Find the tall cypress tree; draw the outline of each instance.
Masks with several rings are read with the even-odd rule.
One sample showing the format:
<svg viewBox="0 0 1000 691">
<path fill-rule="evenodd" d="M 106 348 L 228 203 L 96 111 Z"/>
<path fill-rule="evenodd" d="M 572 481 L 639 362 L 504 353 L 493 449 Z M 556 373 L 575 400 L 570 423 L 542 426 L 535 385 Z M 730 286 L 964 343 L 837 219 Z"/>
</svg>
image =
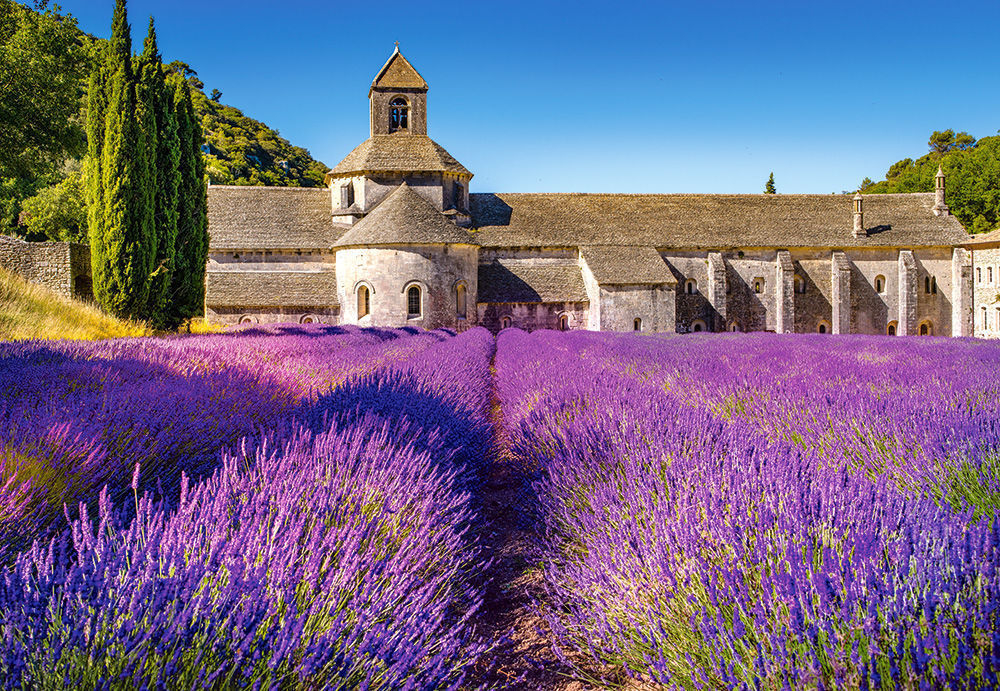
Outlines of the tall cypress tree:
<svg viewBox="0 0 1000 691">
<path fill-rule="evenodd" d="M 138 61 L 140 91 L 143 99 L 150 104 L 155 124 L 155 146 L 151 153 L 154 197 L 152 201 L 154 210 L 155 250 L 146 313 L 156 326 L 162 328 L 170 325 L 168 296 L 175 259 L 178 211 L 178 197 L 180 181 L 180 142 L 172 87 L 167 84 L 161 58 L 158 52 L 154 23 L 151 17 L 143 52 Z"/>
<path fill-rule="evenodd" d="M 100 59 L 92 70 L 88 86 L 88 104 L 86 128 L 88 148 L 85 164 L 86 199 L 88 215 L 88 229 L 91 251 L 93 284 L 95 288 L 105 284 L 104 267 L 107 260 L 103 240 L 103 208 L 104 204 L 103 183 L 103 175 L 101 167 L 107 106 L 106 86 L 107 82 L 106 59 Z"/>
<path fill-rule="evenodd" d="M 154 185 L 150 156 L 155 147 L 155 121 L 148 105 L 139 101 L 132 62 L 131 43 L 125 0 L 117 0 L 112 26 L 112 35 L 106 58 L 104 86 L 107 97 L 103 140 L 99 166 L 101 179 L 100 204 L 93 212 L 100 215 L 97 226 L 92 232 L 96 240 L 92 258 L 95 297 L 105 310 L 119 317 L 145 318 L 150 276 L 156 247 L 153 229 L 153 203 Z"/>
<path fill-rule="evenodd" d="M 190 89 L 185 79 L 174 89 L 174 98 L 180 144 L 180 185 L 178 197 L 178 214 L 174 272 L 171 279 L 171 322 L 176 325 L 202 313 L 204 308 L 205 276 L 208 247 L 207 216 L 207 192 L 204 178 L 205 166 L 201 151 L 202 131 L 194 111 Z"/>
</svg>

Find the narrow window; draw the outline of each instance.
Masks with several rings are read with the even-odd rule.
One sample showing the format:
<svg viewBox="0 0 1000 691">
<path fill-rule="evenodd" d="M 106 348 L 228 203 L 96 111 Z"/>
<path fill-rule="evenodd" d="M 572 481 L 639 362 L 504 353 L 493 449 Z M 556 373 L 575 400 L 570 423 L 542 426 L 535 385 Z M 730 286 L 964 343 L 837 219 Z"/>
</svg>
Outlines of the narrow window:
<svg viewBox="0 0 1000 691">
<path fill-rule="evenodd" d="M 919 331 L 920 336 L 928 336 L 932 335 L 932 326 L 929 322 L 925 322 L 920 324 Z"/>
<path fill-rule="evenodd" d="M 929 276 L 925 276 L 925 294 L 930 294 L 931 290 L 931 280 Z"/>
<path fill-rule="evenodd" d="M 565 331 L 569 330 L 569 319 L 568 315 L 561 315 L 559 319 L 559 331 Z"/>
<path fill-rule="evenodd" d="M 764 282 L 762 278 L 756 278 L 753 283 L 753 287 L 754 293 L 759 294 L 763 293 L 763 286 Z"/>
<path fill-rule="evenodd" d="M 453 188 L 453 202 L 456 210 L 460 210 L 464 209 L 464 188 L 461 183 L 455 182 Z"/>
<path fill-rule="evenodd" d="M 505 329 L 510 328 L 512 319 L 508 316 L 503 316 L 500 321 L 500 328 Z"/>
<path fill-rule="evenodd" d="M 886 330 L 887 335 L 892 336 L 896 336 L 896 322 L 890 322 L 887 326 L 887 332 Z"/>
<path fill-rule="evenodd" d="M 976 279 L 977 283 L 981 283 L 982 281 L 982 271 L 981 267 L 977 267 L 976 270 Z"/>
<path fill-rule="evenodd" d="M 982 323 L 982 328 L 985 329 L 988 327 L 988 313 L 986 307 L 981 307 Z"/>
<path fill-rule="evenodd" d="M 641 332 L 642 330 L 642 322 L 641 318 L 635 318 L 633 324 L 633 330 L 637 332 Z"/>
<path fill-rule="evenodd" d="M 729 331 L 732 332 L 737 332 L 739 331 L 739 327 L 738 322 L 734 322 L 736 321 L 730 323 L 729 327 Z"/>
<path fill-rule="evenodd" d="M 348 183 L 340 188 L 341 199 L 340 207 L 345 209 L 351 206 L 354 202 L 354 188 L 353 183 Z"/>
<path fill-rule="evenodd" d="M 696 294 L 697 290 L 697 283 L 695 279 L 688 279 L 685 284 L 685 290 L 686 294 L 691 295 Z"/>
<path fill-rule="evenodd" d="M 390 101 L 390 132 L 408 129 L 408 104 L 405 98 L 397 97 Z"/>
<path fill-rule="evenodd" d="M 995 322 L 994 327 L 995 329 L 1000 330 L 1000 307 L 997 307 L 995 313 Z"/>
<path fill-rule="evenodd" d="M 358 288 L 357 299 L 357 304 L 358 318 L 360 319 L 366 316 L 370 313 L 370 291 L 368 287 L 363 285 Z"/>
<path fill-rule="evenodd" d="M 411 286 L 407 292 L 407 305 L 408 317 L 419 317 L 421 314 L 421 299 L 420 288 L 417 286 Z"/>
<path fill-rule="evenodd" d="M 987 281 L 990 283 L 994 282 L 993 281 L 993 268 L 988 266 L 987 271 Z"/>
<path fill-rule="evenodd" d="M 931 293 L 933 294 L 937 294 L 936 277 L 931 277 Z"/>
<path fill-rule="evenodd" d="M 794 277 L 794 291 L 797 293 L 802 294 L 806 292 L 806 286 L 804 278 L 801 276 L 796 274 Z"/>
<path fill-rule="evenodd" d="M 883 294 L 885 290 L 885 278 L 880 275 L 876 277 L 874 283 L 875 289 L 878 294 Z"/>
<path fill-rule="evenodd" d="M 465 319 L 467 315 L 467 309 L 466 288 L 464 284 L 459 284 L 456 288 L 456 308 L 457 314 L 460 319 Z"/>
</svg>

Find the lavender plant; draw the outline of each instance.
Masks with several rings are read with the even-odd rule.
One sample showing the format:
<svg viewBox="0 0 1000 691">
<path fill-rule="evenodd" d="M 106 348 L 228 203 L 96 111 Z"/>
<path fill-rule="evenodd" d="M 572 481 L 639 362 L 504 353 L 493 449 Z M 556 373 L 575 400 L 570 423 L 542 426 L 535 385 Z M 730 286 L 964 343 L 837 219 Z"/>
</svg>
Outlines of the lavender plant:
<svg viewBox="0 0 1000 691">
<path fill-rule="evenodd" d="M 995 686 L 1000 660 L 999 605 L 1000 522 L 997 518 L 997 384 L 993 374 L 1000 349 L 976 343 L 888 339 L 751 336 L 654 339 L 632 336 L 504 332 L 498 340 L 497 384 L 513 454 L 540 474 L 534 488 L 541 501 L 539 555 L 549 598 L 537 604 L 555 635 L 558 651 L 584 678 L 627 676 L 682 688 Z"/>
<path fill-rule="evenodd" d="M 482 580 L 476 566 L 479 550 L 471 528 L 476 516 L 469 492 L 482 465 L 481 444 L 486 437 L 492 336 L 481 329 L 452 338 L 446 334 L 382 334 L 397 352 L 366 373 L 366 353 L 378 357 L 369 333 L 349 332 L 262 336 L 279 342 L 246 344 L 237 339 L 224 357 L 239 364 L 293 348 L 291 337 L 308 353 L 301 366 L 283 360 L 285 369 L 261 389 L 262 376 L 242 396 L 270 399 L 276 390 L 286 418 L 221 452 L 221 464 L 199 482 L 182 469 L 176 499 L 138 488 L 151 486 L 141 463 L 137 477 L 118 472 L 119 486 L 102 490 L 95 507 L 82 503 L 66 516 L 71 532 L 33 543 L 4 574 L 0 594 L 0 675 L 7 688 L 121 687 L 262 688 L 459 688 L 483 648 L 469 624 L 480 605 Z M 302 386 L 277 387 L 284 377 L 338 376 L 335 357 L 318 356 L 312 348 L 339 354 L 356 369 L 336 388 L 321 395 Z M 188 362 L 210 362 L 211 348 L 190 339 L 179 343 L 172 370 Z M 132 510 L 119 500 L 122 484 L 134 493 Z M 357 337 L 356 350 L 330 341 Z"/>
</svg>

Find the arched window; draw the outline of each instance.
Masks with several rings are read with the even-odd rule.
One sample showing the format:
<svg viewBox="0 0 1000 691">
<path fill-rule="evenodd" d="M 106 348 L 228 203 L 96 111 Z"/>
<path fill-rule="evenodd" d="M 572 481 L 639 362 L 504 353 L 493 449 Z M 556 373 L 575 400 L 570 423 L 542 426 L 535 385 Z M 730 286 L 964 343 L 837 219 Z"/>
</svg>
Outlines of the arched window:
<svg viewBox="0 0 1000 691">
<path fill-rule="evenodd" d="M 936 278 L 937 277 L 927 276 L 925 278 L 925 294 L 937 294 Z"/>
<path fill-rule="evenodd" d="M 697 293 L 697 283 L 695 279 L 688 279 L 685 283 L 685 292 L 689 295 L 693 295 Z"/>
<path fill-rule="evenodd" d="M 981 307 L 982 323 L 982 328 L 985 329 L 988 327 L 988 312 L 986 307 Z"/>
<path fill-rule="evenodd" d="M 642 322 L 641 318 L 635 318 L 633 324 L 633 330 L 637 332 L 641 332 L 642 330 Z"/>
<path fill-rule="evenodd" d="M 465 319 L 467 316 L 467 292 L 465 284 L 461 283 L 456 286 L 456 306 L 457 316 L 461 319 Z"/>
<path fill-rule="evenodd" d="M 976 270 L 976 282 L 981 284 L 982 280 L 982 271 L 981 267 L 977 267 Z"/>
<path fill-rule="evenodd" d="M 897 332 L 897 322 L 892 321 L 888 323 L 886 331 L 887 335 L 891 336 L 895 336 Z"/>
<path fill-rule="evenodd" d="M 794 289 L 795 293 L 802 294 L 806 292 L 806 284 L 804 278 L 800 275 L 796 274 L 794 277 Z"/>
<path fill-rule="evenodd" d="M 407 313 L 410 318 L 421 316 L 421 292 L 419 286 L 411 286 L 407 291 Z"/>
<path fill-rule="evenodd" d="M 257 322 L 253 317 L 246 315 L 239 317 L 239 324 L 253 324 Z"/>
<path fill-rule="evenodd" d="M 886 283 L 885 281 L 885 277 L 881 275 L 875 276 L 874 285 L 875 289 L 877 293 L 882 294 L 885 292 Z"/>
<path fill-rule="evenodd" d="M 763 293 L 764 285 L 764 278 L 755 278 L 753 282 L 753 287 L 754 293 L 759 294 Z"/>
<path fill-rule="evenodd" d="M 500 321 L 500 329 L 506 329 L 511 327 L 512 322 L 511 317 L 507 316 L 503 316 Z"/>
<path fill-rule="evenodd" d="M 300 324 L 311 324 L 316 323 L 317 320 L 315 316 L 311 315 L 304 315 L 300 320 Z"/>
<path fill-rule="evenodd" d="M 932 294 L 937 294 L 937 292 L 936 277 L 931 277 L 931 290 Z"/>
<path fill-rule="evenodd" d="M 568 331 L 570 327 L 569 322 L 569 316 L 565 314 L 559 316 L 559 331 Z"/>
<path fill-rule="evenodd" d="M 371 312 L 371 290 L 366 286 L 362 286 L 359 290 L 359 317 L 368 316 Z"/>
<path fill-rule="evenodd" d="M 924 336 L 929 336 L 933 335 L 932 324 L 930 321 L 925 321 L 920 324 L 919 329 L 919 335 Z"/>
<path fill-rule="evenodd" d="M 739 327 L 738 322 L 734 321 L 729 324 L 729 326 L 728 330 L 731 332 L 737 332 L 739 331 Z"/>
<path fill-rule="evenodd" d="M 408 103 L 404 97 L 395 97 L 390 102 L 390 124 L 389 128 L 390 132 L 394 132 L 398 130 L 404 130 L 408 129 L 408 114 L 409 108 Z"/>
<path fill-rule="evenodd" d="M 702 332 L 707 330 L 707 326 L 705 322 L 699 319 L 700 320 L 695 320 L 692 324 L 691 328 L 692 332 Z"/>
<path fill-rule="evenodd" d="M 818 321 L 817 329 L 817 333 L 824 334 L 831 333 L 830 323 L 824 320 Z"/>
</svg>

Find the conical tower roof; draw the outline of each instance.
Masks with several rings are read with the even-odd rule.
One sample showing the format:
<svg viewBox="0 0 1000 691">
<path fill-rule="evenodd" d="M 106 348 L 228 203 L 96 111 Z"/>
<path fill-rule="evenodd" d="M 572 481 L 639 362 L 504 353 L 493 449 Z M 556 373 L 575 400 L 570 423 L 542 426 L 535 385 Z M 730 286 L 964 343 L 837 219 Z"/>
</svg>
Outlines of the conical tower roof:
<svg viewBox="0 0 1000 691">
<path fill-rule="evenodd" d="M 334 247 L 379 246 L 433 244 L 460 244 L 473 245 L 477 244 L 470 234 L 449 220 L 429 202 L 418 194 L 405 182 L 392 192 L 372 211 L 348 231 L 335 243 Z"/>
</svg>

